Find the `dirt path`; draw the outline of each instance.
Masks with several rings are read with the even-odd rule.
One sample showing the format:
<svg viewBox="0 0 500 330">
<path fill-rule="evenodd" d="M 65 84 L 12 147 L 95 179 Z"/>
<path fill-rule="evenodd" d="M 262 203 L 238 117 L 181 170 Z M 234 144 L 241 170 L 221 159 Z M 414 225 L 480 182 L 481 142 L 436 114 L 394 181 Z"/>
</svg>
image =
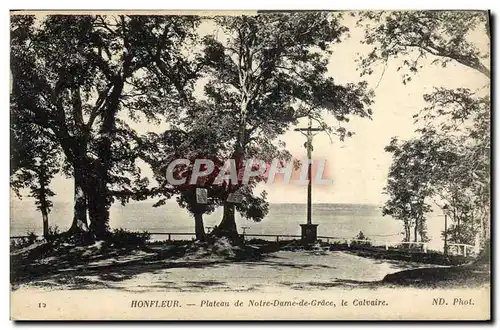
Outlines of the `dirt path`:
<svg viewBox="0 0 500 330">
<path fill-rule="evenodd" d="M 63 269 L 59 272 L 21 285 L 15 289 L 21 290 L 26 289 L 60 290 L 69 289 L 73 290 L 84 289 L 88 290 L 111 289 L 132 292 L 147 292 L 156 291 L 160 292 L 239 291 L 278 292 L 282 290 L 302 290 L 306 289 L 323 290 L 337 286 L 348 287 L 371 286 L 370 282 L 382 280 L 385 275 L 402 270 L 425 267 L 429 265 L 408 262 L 370 259 L 339 251 L 279 251 L 268 255 L 263 260 L 248 262 L 223 262 L 212 260 L 193 260 L 185 259 L 149 260 L 147 254 L 134 255 L 122 260 L 105 260 L 76 268 Z"/>
</svg>

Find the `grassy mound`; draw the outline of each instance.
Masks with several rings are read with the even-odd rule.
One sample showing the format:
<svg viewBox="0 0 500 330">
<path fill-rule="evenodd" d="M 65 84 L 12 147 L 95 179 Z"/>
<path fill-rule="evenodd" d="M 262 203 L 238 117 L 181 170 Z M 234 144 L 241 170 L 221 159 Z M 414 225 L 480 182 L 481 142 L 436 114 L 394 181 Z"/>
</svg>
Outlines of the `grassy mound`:
<svg viewBox="0 0 500 330">
<path fill-rule="evenodd" d="M 204 241 L 195 241 L 186 246 L 185 257 L 188 259 L 215 259 L 233 261 L 237 261 L 257 259 L 261 256 L 262 252 L 260 248 L 254 245 L 248 244 L 234 244 L 226 237 L 214 237 Z"/>
<path fill-rule="evenodd" d="M 462 266 L 433 268 L 425 268 L 406 270 L 387 275 L 383 278 L 382 283 L 410 286 L 424 286 L 428 287 L 439 286 L 475 286 L 490 283 L 491 278 L 489 271 L 478 269 L 470 265 L 466 265 Z"/>
</svg>

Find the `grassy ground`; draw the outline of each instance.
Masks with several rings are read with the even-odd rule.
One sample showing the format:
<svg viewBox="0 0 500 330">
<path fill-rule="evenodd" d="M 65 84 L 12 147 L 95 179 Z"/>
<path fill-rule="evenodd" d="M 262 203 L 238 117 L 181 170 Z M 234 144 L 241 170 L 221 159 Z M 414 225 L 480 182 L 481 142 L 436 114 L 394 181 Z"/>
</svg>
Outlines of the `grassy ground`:
<svg viewBox="0 0 500 330">
<path fill-rule="evenodd" d="M 140 292 L 157 291 L 249 291 L 278 292 L 285 289 L 300 290 L 323 290 L 334 287 L 354 288 L 358 287 L 373 288 L 390 285 L 430 286 L 477 285 L 489 282 L 489 269 L 466 266 L 453 267 L 432 265 L 408 260 L 389 259 L 391 253 L 362 248 L 340 251 L 326 247 L 309 250 L 299 249 L 297 245 L 289 242 L 258 244 L 248 244 L 245 248 L 233 249 L 223 244 L 208 247 L 187 242 L 177 242 L 173 244 L 158 243 L 139 247 L 116 247 L 100 242 L 89 246 L 79 246 L 67 243 L 49 244 L 38 243 L 11 253 L 11 282 L 13 290 L 22 287 L 43 288 L 47 290 L 109 289 Z"/>
</svg>

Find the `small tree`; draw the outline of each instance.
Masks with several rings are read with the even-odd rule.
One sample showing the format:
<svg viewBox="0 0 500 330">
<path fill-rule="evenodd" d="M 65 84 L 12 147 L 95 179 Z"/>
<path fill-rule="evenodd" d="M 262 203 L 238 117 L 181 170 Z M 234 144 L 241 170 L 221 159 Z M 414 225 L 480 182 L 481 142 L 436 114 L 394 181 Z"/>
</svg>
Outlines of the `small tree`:
<svg viewBox="0 0 500 330">
<path fill-rule="evenodd" d="M 430 182 L 430 174 L 438 161 L 438 155 L 430 153 L 439 146 L 425 143 L 426 141 L 416 139 L 399 143 L 394 137 L 390 144 L 384 149 L 393 154 L 393 162 L 389 170 L 388 181 L 384 191 L 390 196 L 383 209 L 383 215 L 391 215 L 395 218 L 403 221 L 404 225 L 406 242 L 410 241 L 411 235 L 410 228 L 413 227 L 414 231 L 414 241 L 418 242 L 418 235 L 420 235 L 420 241 L 426 241 L 426 214 L 431 211 L 430 205 L 426 204 L 426 200 L 432 193 Z"/>
<path fill-rule="evenodd" d="M 43 231 L 43 237 L 48 238 L 50 234 L 49 229 L 49 214 L 53 205 L 50 199 L 56 194 L 49 188 L 50 183 L 55 174 L 59 172 L 60 168 L 60 163 L 59 150 L 46 136 L 45 131 L 23 120 L 23 116 L 18 116 L 17 109 L 14 105 L 11 110 L 11 177 L 10 183 L 11 187 L 18 197 L 22 199 L 22 189 L 29 189 L 29 196 L 34 198 L 36 207 L 42 213 Z"/>
<path fill-rule="evenodd" d="M 490 98 L 479 89 L 475 91 L 464 88 L 450 89 L 438 88 L 432 93 L 424 95 L 424 100 L 430 104 L 419 114 L 415 116 L 420 123 L 424 122 L 424 128 L 416 131 L 422 134 L 418 139 L 425 143 L 432 141 L 436 144 L 443 143 L 452 162 L 435 163 L 436 167 L 426 175 L 433 190 L 433 196 L 451 207 L 453 224 L 449 231 L 455 232 L 455 238 L 464 239 L 469 234 L 460 234 L 460 226 L 464 230 L 475 230 L 475 223 L 479 223 L 481 245 L 489 244 L 490 220 Z M 403 84 L 411 82 L 411 76 L 418 73 L 422 67 L 422 61 L 426 58 L 432 59 L 432 63 L 445 67 L 449 62 L 453 61 L 479 72 L 489 80 L 490 74 L 489 62 L 490 56 L 490 18 L 487 11 L 374 11 L 361 13 L 359 23 L 365 27 L 365 43 L 372 46 L 371 52 L 359 59 L 361 75 L 373 73 L 376 64 L 386 64 L 390 61 L 398 63 L 397 70 L 402 72 Z"/>
<path fill-rule="evenodd" d="M 227 153 L 226 142 L 224 137 L 225 129 L 223 125 L 212 126 L 211 120 L 207 118 L 207 122 L 194 120 L 188 131 L 184 131 L 179 128 L 172 129 L 160 134 L 149 133 L 143 140 L 141 148 L 142 158 L 153 168 L 155 179 L 160 185 L 152 190 L 153 194 L 161 197 L 154 206 L 159 206 L 165 204 L 166 200 L 176 195 L 178 204 L 189 211 L 194 216 L 196 237 L 199 240 L 206 240 L 206 235 L 203 223 L 203 215 L 212 213 L 216 207 L 224 204 L 229 186 L 225 181 L 220 184 L 214 182 L 220 171 L 224 169 L 224 158 Z M 267 214 L 268 206 L 265 200 L 265 192 L 260 196 L 253 196 L 252 190 L 247 187 L 239 187 L 243 198 L 242 202 L 235 207 L 244 217 L 259 221 Z M 211 174 L 202 177 L 194 182 L 190 181 L 196 160 L 209 160 L 213 162 L 214 168 Z M 172 174 L 175 179 L 185 178 L 185 183 L 177 185 L 167 181 L 166 174 L 168 164 L 177 159 L 189 159 L 189 165 L 177 165 Z M 197 200 L 197 189 L 205 189 L 207 193 L 207 203 L 202 203 Z M 255 184 L 254 179 L 250 183 L 252 189 Z M 203 171 L 207 167 L 203 167 L 197 170 Z"/>
</svg>

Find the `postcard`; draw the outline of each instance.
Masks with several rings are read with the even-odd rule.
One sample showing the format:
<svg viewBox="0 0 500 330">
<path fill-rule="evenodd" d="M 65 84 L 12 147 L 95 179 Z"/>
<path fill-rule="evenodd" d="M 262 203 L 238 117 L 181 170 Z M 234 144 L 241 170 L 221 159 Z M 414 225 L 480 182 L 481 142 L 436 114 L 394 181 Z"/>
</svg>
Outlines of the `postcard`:
<svg viewBox="0 0 500 330">
<path fill-rule="evenodd" d="M 12 11 L 10 17 L 10 192 L 11 320 L 491 320 L 491 181 L 490 16 L 487 10 L 344 11 L 82 11 Z"/>
</svg>

